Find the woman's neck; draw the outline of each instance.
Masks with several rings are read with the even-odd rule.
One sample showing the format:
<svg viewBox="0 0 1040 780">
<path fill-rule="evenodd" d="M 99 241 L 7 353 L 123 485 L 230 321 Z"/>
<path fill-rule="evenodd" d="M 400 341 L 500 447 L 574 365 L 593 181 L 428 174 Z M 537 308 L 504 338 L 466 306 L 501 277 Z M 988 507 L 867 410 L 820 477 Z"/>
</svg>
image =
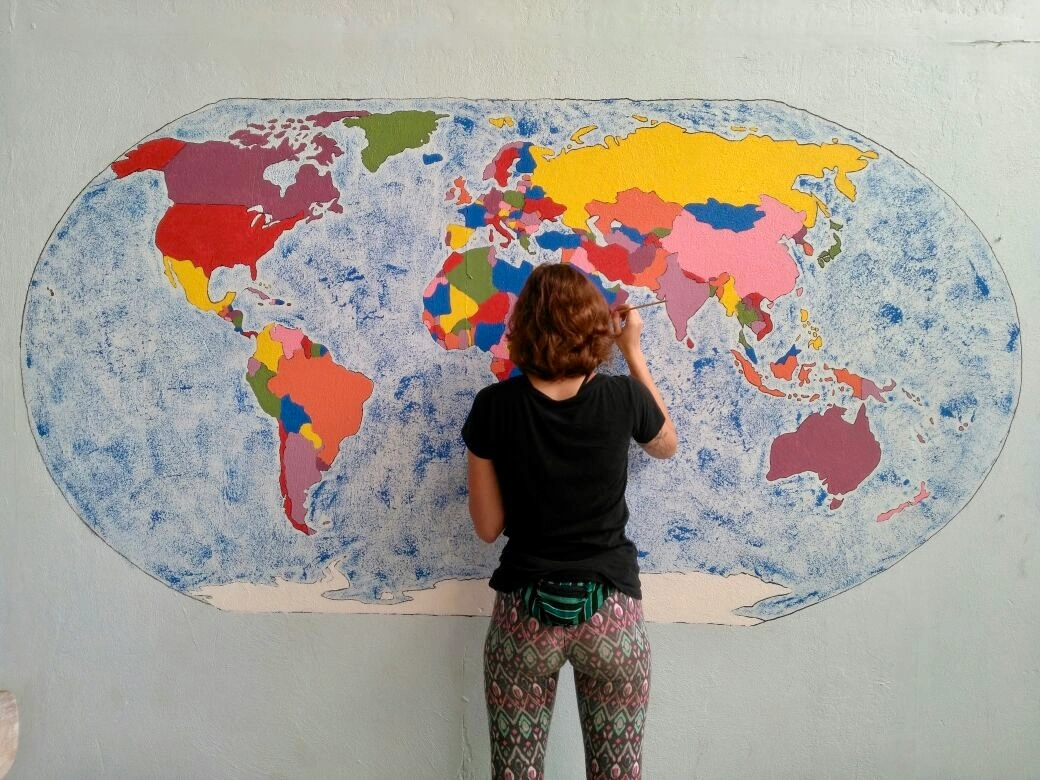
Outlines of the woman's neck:
<svg viewBox="0 0 1040 780">
<path fill-rule="evenodd" d="M 543 379 L 530 374 L 526 375 L 532 386 L 545 396 L 557 401 L 566 400 L 575 396 L 588 379 L 595 375 L 595 370 L 587 376 L 566 377 L 552 380 Z"/>
</svg>

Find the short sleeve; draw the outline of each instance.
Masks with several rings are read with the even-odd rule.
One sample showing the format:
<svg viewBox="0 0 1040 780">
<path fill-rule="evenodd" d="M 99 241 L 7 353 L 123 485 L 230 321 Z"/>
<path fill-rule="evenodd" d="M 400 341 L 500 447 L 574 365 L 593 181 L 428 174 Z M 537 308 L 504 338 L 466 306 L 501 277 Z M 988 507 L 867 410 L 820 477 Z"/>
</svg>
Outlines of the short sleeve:
<svg viewBox="0 0 1040 780">
<path fill-rule="evenodd" d="M 633 408 L 633 421 L 632 436 L 638 444 L 645 444 L 651 441 L 660 432 L 665 420 L 664 415 L 650 391 L 643 383 L 632 377 L 628 377 L 632 388 Z"/>
<path fill-rule="evenodd" d="M 479 458 L 491 459 L 493 454 L 492 415 L 492 407 L 490 395 L 486 388 L 478 393 L 474 400 L 473 404 L 462 429 L 462 437 L 468 449 Z"/>
</svg>

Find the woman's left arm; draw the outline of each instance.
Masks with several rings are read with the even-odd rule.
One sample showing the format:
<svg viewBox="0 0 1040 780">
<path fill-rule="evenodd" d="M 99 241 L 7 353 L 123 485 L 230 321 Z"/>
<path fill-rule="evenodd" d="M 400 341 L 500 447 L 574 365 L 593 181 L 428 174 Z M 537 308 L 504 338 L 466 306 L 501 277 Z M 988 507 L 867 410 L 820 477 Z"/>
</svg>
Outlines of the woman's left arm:
<svg viewBox="0 0 1040 780">
<path fill-rule="evenodd" d="M 468 505 L 475 532 L 480 539 L 488 543 L 494 542 L 502 532 L 504 527 L 504 509 L 498 480 L 491 460 L 478 457 L 467 449 L 468 471 L 468 486 L 469 494 Z"/>
</svg>

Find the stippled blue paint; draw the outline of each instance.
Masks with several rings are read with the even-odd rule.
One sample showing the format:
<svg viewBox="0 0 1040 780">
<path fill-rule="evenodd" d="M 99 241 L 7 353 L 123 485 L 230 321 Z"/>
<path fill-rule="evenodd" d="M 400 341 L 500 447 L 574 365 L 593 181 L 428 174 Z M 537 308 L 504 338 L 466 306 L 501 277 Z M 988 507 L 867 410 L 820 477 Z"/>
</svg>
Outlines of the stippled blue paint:
<svg viewBox="0 0 1040 780">
<path fill-rule="evenodd" d="M 904 316 L 902 310 L 898 307 L 890 303 L 885 303 L 880 310 L 880 316 L 892 324 L 900 324 L 903 320 Z"/>
<path fill-rule="evenodd" d="M 155 574 L 173 588 L 179 588 L 182 579 L 180 575 L 173 572 L 169 567 L 164 564 L 159 564 L 156 568 Z"/>
<path fill-rule="evenodd" d="M 236 468 L 230 467 L 226 470 L 221 492 L 223 499 L 228 503 L 233 505 L 241 503 L 247 500 L 248 496 L 248 492 L 246 489 L 246 481 Z"/>
<path fill-rule="evenodd" d="M 717 461 L 719 455 L 718 451 L 705 448 L 700 448 L 696 454 L 698 468 L 703 469 Z"/>
<path fill-rule="evenodd" d="M 1004 350 L 1009 353 L 1013 353 L 1017 349 L 1020 332 L 1020 328 L 1017 323 L 1012 323 L 1009 330 L 1009 337 Z"/>
<path fill-rule="evenodd" d="M 419 481 L 425 478 L 428 466 L 435 461 L 448 461 L 457 450 L 450 442 L 435 442 L 432 437 L 423 435 L 420 439 L 420 445 L 412 467 L 413 476 Z"/>
<path fill-rule="evenodd" d="M 666 534 L 667 538 L 675 542 L 687 542 L 699 536 L 697 529 L 683 523 L 676 523 L 669 526 Z"/>
<path fill-rule="evenodd" d="M 188 557 L 188 559 L 196 568 L 202 568 L 211 559 L 213 554 L 212 549 L 209 545 L 202 545 L 194 550 Z"/>
<path fill-rule="evenodd" d="M 976 290 L 981 298 L 988 298 L 990 294 L 990 289 L 988 284 L 984 278 L 979 273 L 974 263 L 968 262 L 974 275 L 974 281 Z"/>
<path fill-rule="evenodd" d="M 939 405 L 939 412 L 942 417 L 961 420 L 973 416 L 978 405 L 977 399 L 971 392 L 963 395 L 950 399 Z"/>
<path fill-rule="evenodd" d="M 516 123 L 516 129 L 518 134 L 525 137 L 528 137 L 534 134 L 538 131 L 539 125 L 535 119 L 528 117 L 523 117 Z"/>
<path fill-rule="evenodd" d="M 73 442 L 72 447 L 73 454 L 79 457 L 91 454 L 98 449 L 97 445 L 94 441 L 87 439 L 78 439 Z"/>
<path fill-rule="evenodd" d="M 788 581 L 792 579 L 791 571 L 786 567 L 776 562 L 765 560 L 760 558 L 756 558 L 752 561 L 744 561 L 744 565 L 748 567 L 753 572 L 756 577 L 765 582 L 770 582 L 774 583 Z"/>
<path fill-rule="evenodd" d="M 419 546 L 416 537 L 412 535 L 408 535 L 392 546 L 393 554 L 415 558 L 419 555 Z"/>
<path fill-rule="evenodd" d="M 740 412 L 736 407 L 729 412 L 729 419 L 734 430 L 739 434 L 743 432 L 743 420 Z"/>
<path fill-rule="evenodd" d="M 731 530 L 736 528 L 737 522 L 735 518 L 718 510 L 711 508 L 701 510 L 700 516 L 705 525 L 709 526 L 713 525 Z"/>
<path fill-rule="evenodd" d="M 217 317 L 187 310 L 182 295 L 171 295 L 148 248 L 167 202 L 161 195 L 161 171 L 114 180 L 72 205 L 37 267 L 24 322 L 26 400 L 48 466 L 83 519 L 132 561 L 187 591 L 193 583 L 270 582 L 272 576 L 316 583 L 330 562 L 342 560 L 354 586 L 335 598 L 373 598 L 462 576 L 485 577 L 494 565 L 494 553 L 460 535 L 409 523 L 415 507 L 444 521 L 464 514 L 465 483 L 458 429 L 477 385 L 491 380 L 484 333 L 477 348 L 452 353 L 421 343 L 421 294 L 444 256 L 443 231 L 456 209 L 442 197 L 462 175 L 476 198 L 489 188 L 481 172 L 511 133 L 485 126 L 484 117 L 511 112 L 539 145 L 563 148 L 578 114 L 593 116 L 606 133 L 630 132 L 632 104 L 533 102 L 526 108 L 447 100 L 441 110 L 454 116 L 420 152 L 445 158 L 436 166 L 423 167 L 417 153 L 398 157 L 397 178 L 366 173 L 350 147 L 333 173 L 349 213 L 305 221 L 286 234 L 259 269 L 269 289 L 291 289 L 292 312 L 249 309 L 251 330 L 273 316 L 327 342 L 335 355 L 369 373 L 377 384 L 360 433 L 346 442 L 340 460 L 311 492 L 312 508 L 331 519 L 312 538 L 299 535 L 286 524 L 277 497 L 277 432 L 241 383 L 249 350 Z M 972 427 L 935 426 L 927 449 L 881 442 L 899 482 L 869 478 L 836 513 L 818 505 L 815 477 L 765 485 L 756 470 L 766 468 L 770 438 L 791 428 L 792 404 L 747 390 L 729 359 L 734 331 L 703 321 L 696 357 L 668 338 L 648 346 L 669 383 L 677 421 L 700 442 L 669 463 L 666 478 L 633 472 L 631 500 L 648 510 L 639 557 L 643 571 L 697 570 L 722 575 L 743 571 L 792 588 L 791 601 L 826 597 L 884 568 L 943 524 L 983 478 L 1016 406 L 1021 344 L 1003 277 L 979 237 L 932 184 L 883 149 L 858 177 L 855 203 L 836 191 L 833 171 L 798 177 L 795 188 L 816 195 L 846 227 L 842 237 L 852 262 L 820 273 L 812 262 L 802 266 L 806 301 L 832 331 L 830 363 L 880 371 L 922 396 L 925 420 L 947 398 L 973 393 L 986 410 Z M 733 138 L 732 123 L 760 125 L 762 134 L 807 142 L 871 143 L 817 118 L 773 103 L 688 102 L 650 104 L 641 112 Z M 959 478 L 936 486 L 934 504 L 902 516 L 896 556 L 873 537 L 893 541 L 897 526 L 870 526 L 884 487 L 908 491 L 953 453 Z M 187 479 L 198 487 L 209 518 L 230 510 L 250 523 L 228 522 L 236 538 L 220 544 L 220 531 L 179 516 L 175 500 L 150 534 L 147 510 Z M 201 366 L 168 353 L 141 368 L 122 346 L 151 329 L 183 333 L 207 358 Z M 176 125 L 200 140 L 215 140 L 206 123 L 220 117 L 219 139 L 232 119 L 285 110 L 270 102 L 236 101 L 233 108 L 217 104 Z M 130 433 L 136 410 L 119 408 L 119 397 L 99 394 L 98 378 L 127 382 L 127 396 L 155 391 L 157 440 Z M 215 409 L 219 420 L 199 416 L 212 431 L 224 425 L 244 436 L 240 451 L 224 453 L 215 435 L 203 436 L 190 424 L 162 425 L 180 409 Z M 512 266 L 523 250 L 496 244 L 499 288 L 517 292 L 531 265 Z M 856 305 L 885 336 L 842 341 L 840 333 L 855 332 Z M 67 321 L 53 327 L 43 281 L 60 289 Z M 138 293 L 149 319 L 102 316 Z M 774 303 L 779 345 L 799 324 L 779 319 L 799 304 L 790 298 Z M 129 476 L 120 478 L 120 452 L 95 449 L 130 434 Z M 897 323 L 877 312 L 894 289 L 913 289 L 916 295 L 892 299 L 903 317 Z M 741 612 L 765 619 L 785 614 L 783 602 L 770 599 Z M 392 548 L 406 527 L 418 537 L 416 556 L 398 555 Z M 402 398 L 391 398 L 402 372 L 418 374 Z M 77 260 L 83 256 L 109 258 L 101 275 Z M 79 356 L 62 349 L 72 333 L 88 345 Z M 885 409 L 905 411 L 912 405 L 896 392 Z M 681 543 L 666 538 L 671 525 L 681 534 L 704 530 Z M 893 432 L 892 417 L 872 430 L 882 439 Z M 932 351 L 919 351 L 920 335 L 931 329 Z M 420 200 L 433 206 L 425 212 L 400 207 Z M 454 454 L 434 464 L 441 442 Z M 487 245 L 486 231 L 477 231 L 471 245 Z M 95 442 L 76 456 L 73 441 Z M 735 494 L 742 498 L 740 512 L 725 502 Z M 380 267 L 389 256 L 404 273 Z M 349 540 L 342 531 L 351 526 L 365 529 Z M 698 459 L 696 446 L 718 453 Z M 57 385 L 62 402 L 47 404 Z M 430 444 L 414 446 L 421 430 Z M 395 478 L 382 484 L 388 465 Z"/>
<path fill-rule="evenodd" d="M 899 476 L 893 469 L 889 468 L 887 469 L 883 469 L 876 471 L 874 476 L 877 481 L 887 484 L 896 484 L 900 481 Z"/>
<path fill-rule="evenodd" d="M 1001 412 L 1006 414 L 1010 414 L 1014 407 L 1014 395 L 1009 392 L 1004 395 L 997 401 L 997 405 Z"/>
</svg>

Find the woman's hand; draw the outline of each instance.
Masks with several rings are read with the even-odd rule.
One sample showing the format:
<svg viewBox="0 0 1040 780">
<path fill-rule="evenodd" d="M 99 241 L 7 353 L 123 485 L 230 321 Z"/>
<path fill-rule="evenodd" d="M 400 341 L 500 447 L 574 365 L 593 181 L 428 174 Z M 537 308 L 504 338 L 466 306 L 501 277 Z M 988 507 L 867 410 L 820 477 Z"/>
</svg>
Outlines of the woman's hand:
<svg viewBox="0 0 1040 780">
<path fill-rule="evenodd" d="M 612 312 L 612 323 L 615 340 L 624 357 L 630 362 L 630 357 L 641 352 L 640 339 L 643 328 L 643 322 L 640 312 L 624 306 Z"/>
<path fill-rule="evenodd" d="M 639 311 L 624 306 L 611 313 L 615 339 L 633 377 L 644 384 L 650 391 L 665 419 L 661 429 L 657 436 L 651 441 L 641 445 L 648 454 L 656 458 L 671 458 L 677 450 L 678 440 L 677 432 L 669 414 L 668 409 L 654 381 L 641 348 L 640 339 L 643 326 L 643 321 Z"/>
</svg>

